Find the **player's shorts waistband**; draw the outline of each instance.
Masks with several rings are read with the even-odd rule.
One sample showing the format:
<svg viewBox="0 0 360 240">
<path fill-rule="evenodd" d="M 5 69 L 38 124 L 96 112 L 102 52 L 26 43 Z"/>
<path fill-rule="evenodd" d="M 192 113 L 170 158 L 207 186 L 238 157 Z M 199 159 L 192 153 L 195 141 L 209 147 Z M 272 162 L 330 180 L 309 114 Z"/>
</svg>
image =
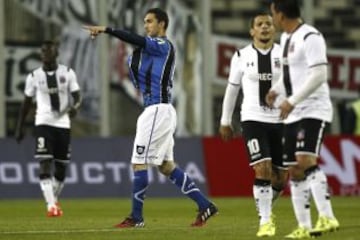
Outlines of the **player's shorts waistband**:
<svg viewBox="0 0 360 240">
<path fill-rule="evenodd" d="M 146 105 L 145 108 L 159 106 L 167 106 L 171 105 L 172 107 L 172 104 L 170 103 L 154 103 L 152 104 Z"/>
</svg>

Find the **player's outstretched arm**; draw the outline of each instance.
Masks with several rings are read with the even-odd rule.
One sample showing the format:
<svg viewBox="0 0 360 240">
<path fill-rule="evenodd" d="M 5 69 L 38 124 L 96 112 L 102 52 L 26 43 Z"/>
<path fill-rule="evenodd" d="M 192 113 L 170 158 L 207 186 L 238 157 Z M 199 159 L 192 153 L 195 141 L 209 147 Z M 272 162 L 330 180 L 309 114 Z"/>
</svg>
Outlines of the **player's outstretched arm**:
<svg viewBox="0 0 360 240">
<path fill-rule="evenodd" d="M 101 33 L 105 32 L 106 28 L 106 26 L 83 26 L 83 29 L 87 30 L 90 34 L 91 38 L 93 39 L 98 35 Z"/>
<path fill-rule="evenodd" d="M 102 26 L 83 26 L 83 29 L 88 30 L 92 39 L 93 39 L 98 35 L 101 33 L 106 33 L 119 39 L 128 43 L 136 45 L 144 48 L 146 45 L 146 38 L 135 33 L 119 29 L 115 29 L 110 27 Z"/>
</svg>

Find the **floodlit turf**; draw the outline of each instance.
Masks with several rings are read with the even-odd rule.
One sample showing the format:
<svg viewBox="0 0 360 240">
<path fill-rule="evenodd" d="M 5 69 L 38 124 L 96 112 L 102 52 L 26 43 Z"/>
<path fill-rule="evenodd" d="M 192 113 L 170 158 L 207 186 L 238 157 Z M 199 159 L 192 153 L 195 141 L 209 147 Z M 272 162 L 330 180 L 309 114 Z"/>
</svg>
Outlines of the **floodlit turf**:
<svg viewBox="0 0 360 240">
<path fill-rule="evenodd" d="M 219 208 L 219 214 L 210 220 L 206 226 L 201 228 L 193 228 L 189 226 L 196 216 L 195 205 L 189 200 L 185 198 L 156 199 L 148 198 L 145 203 L 145 229 L 118 229 L 111 227 L 120 221 L 129 213 L 130 203 L 129 199 L 65 199 L 61 202 L 64 212 L 64 216 L 60 218 L 45 218 L 45 208 L 42 200 L 0 200 L 0 240 L 16 240 L 53 240 L 106 240 L 119 239 L 170 240 L 174 239 L 189 240 L 257 239 L 255 235 L 257 229 L 258 221 L 255 212 L 252 198 L 229 198 L 213 199 Z M 337 232 L 328 234 L 317 239 L 346 240 L 360 239 L 360 197 L 338 197 L 333 199 L 333 204 L 336 214 L 341 225 L 341 229 Z M 276 214 L 277 230 L 276 236 L 270 239 L 281 239 L 295 227 L 295 221 L 289 197 L 284 197 L 276 203 L 274 213 Z M 313 216 L 314 222 L 317 216 Z"/>
</svg>

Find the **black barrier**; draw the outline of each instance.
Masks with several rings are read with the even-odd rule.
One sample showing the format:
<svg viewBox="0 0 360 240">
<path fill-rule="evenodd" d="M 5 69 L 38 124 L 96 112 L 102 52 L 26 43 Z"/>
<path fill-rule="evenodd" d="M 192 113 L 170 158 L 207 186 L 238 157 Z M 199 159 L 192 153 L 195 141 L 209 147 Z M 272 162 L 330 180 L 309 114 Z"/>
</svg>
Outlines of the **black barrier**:
<svg viewBox="0 0 360 240">
<path fill-rule="evenodd" d="M 133 138 L 87 138 L 83 139 L 74 139 L 72 145 L 72 159 L 67 174 L 66 184 L 62 194 L 63 197 L 79 198 L 82 197 L 126 197 L 130 196 L 131 192 L 132 171 L 130 161 Z M 31 198 L 40 197 L 41 193 L 38 181 L 38 162 L 33 158 L 34 146 L 33 139 L 27 138 L 20 146 L 12 139 L 0 139 L 0 199 L 11 198 Z M 176 161 L 181 168 L 187 172 L 189 176 L 193 178 L 200 189 L 206 193 L 207 191 L 201 138 L 188 138 L 184 139 L 177 139 L 174 151 Z M 158 172 L 156 168 L 149 168 L 149 177 L 150 185 L 146 196 L 163 197 L 173 197 L 182 196 L 179 189 L 175 186 L 166 178 Z"/>
</svg>

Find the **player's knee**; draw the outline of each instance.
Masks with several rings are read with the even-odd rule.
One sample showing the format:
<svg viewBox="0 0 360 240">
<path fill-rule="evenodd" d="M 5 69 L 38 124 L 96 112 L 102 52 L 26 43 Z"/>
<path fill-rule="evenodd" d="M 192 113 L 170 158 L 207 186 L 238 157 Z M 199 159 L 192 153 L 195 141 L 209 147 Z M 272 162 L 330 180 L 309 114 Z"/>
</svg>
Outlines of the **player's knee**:
<svg viewBox="0 0 360 240">
<path fill-rule="evenodd" d="M 286 170 L 280 169 L 274 166 L 273 165 L 272 174 L 272 185 L 276 188 L 282 189 L 286 186 L 288 179 L 288 171 Z"/>
<path fill-rule="evenodd" d="M 305 179 L 304 169 L 298 165 L 294 165 L 294 166 L 289 167 L 289 175 L 291 180 L 300 181 L 304 179 Z"/>
<path fill-rule="evenodd" d="M 313 155 L 305 154 L 300 154 L 296 155 L 296 160 L 298 164 L 302 169 L 306 169 L 317 164 L 317 157 Z"/>
<path fill-rule="evenodd" d="M 55 171 L 54 176 L 58 181 L 63 182 L 66 176 L 67 163 L 59 162 L 55 161 Z"/>
<path fill-rule="evenodd" d="M 263 162 L 256 163 L 253 167 L 255 173 L 255 177 L 259 179 L 267 179 L 267 180 L 271 179 L 272 170 L 271 161 L 261 161 Z"/>
<path fill-rule="evenodd" d="M 40 161 L 39 178 L 42 179 L 50 178 L 51 176 L 51 166 L 52 160 L 50 159 L 44 159 Z"/>
<path fill-rule="evenodd" d="M 176 167 L 175 163 L 172 161 L 164 161 L 163 164 L 158 167 L 159 171 L 163 174 L 167 176 L 171 176 L 170 175 Z"/>
</svg>

